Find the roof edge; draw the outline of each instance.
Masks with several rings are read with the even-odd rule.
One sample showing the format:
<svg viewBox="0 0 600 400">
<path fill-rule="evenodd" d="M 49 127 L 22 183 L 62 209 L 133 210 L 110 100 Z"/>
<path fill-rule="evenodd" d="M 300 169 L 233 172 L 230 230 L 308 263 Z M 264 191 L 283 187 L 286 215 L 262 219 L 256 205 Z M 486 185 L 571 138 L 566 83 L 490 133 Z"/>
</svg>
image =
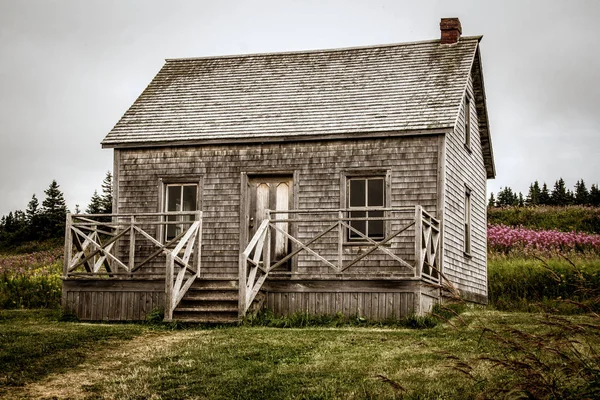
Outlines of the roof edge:
<svg viewBox="0 0 600 400">
<path fill-rule="evenodd" d="M 116 149 L 133 148 L 167 147 L 186 146 L 208 145 L 237 144 L 268 143 L 301 142 L 312 141 L 335 140 L 363 139 L 425 135 L 439 135 L 452 132 L 453 127 L 445 127 L 441 128 L 437 128 L 402 131 L 373 131 L 357 133 L 325 134 L 326 135 L 271 136 L 267 136 L 244 138 L 236 137 L 228 138 L 192 139 L 168 140 L 123 142 L 111 143 L 101 142 L 102 148 L 112 148 Z"/>
<path fill-rule="evenodd" d="M 335 48 L 319 49 L 277 52 L 265 52 L 241 54 L 217 55 L 213 56 L 197 57 L 171 58 L 166 58 L 164 62 L 182 62 L 200 60 L 223 59 L 248 58 L 252 57 L 278 55 L 288 55 L 311 54 L 338 52 L 354 50 L 372 49 L 381 48 L 427 44 L 441 42 L 440 38 L 435 40 L 430 40 L 407 42 L 394 43 L 374 45 L 358 46 Z M 454 46 L 462 41 L 467 41 L 476 40 L 480 42 L 484 35 L 479 35 L 475 36 L 462 36 L 457 43 L 449 45 Z"/>
</svg>

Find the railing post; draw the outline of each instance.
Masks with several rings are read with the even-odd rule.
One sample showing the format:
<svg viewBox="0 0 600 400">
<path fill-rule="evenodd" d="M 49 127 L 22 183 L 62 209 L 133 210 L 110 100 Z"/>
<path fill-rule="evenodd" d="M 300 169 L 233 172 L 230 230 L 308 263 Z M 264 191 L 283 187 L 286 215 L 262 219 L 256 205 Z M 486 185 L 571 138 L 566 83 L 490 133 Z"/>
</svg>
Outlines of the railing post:
<svg viewBox="0 0 600 400">
<path fill-rule="evenodd" d="M 272 246 L 271 241 L 272 243 L 271 226 L 271 214 L 269 208 L 266 211 L 266 217 L 269 222 L 267 226 L 266 239 L 266 249 L 263 248 L 263 263 L 265 271 L 270 271 L 271 263 L 271 250 Z"/>
<path fill-rule="evenodd" d="M 130 234 L 129 253 L 129 257 L 128 268 L 130 272 L 134 270 L 135 264 L 134 266 L 135 260 L 135 231 L 134 227 L 135 221 L 135 216 L 132 215 L 130 218 Z"/>
<path fill-rule="evenodd" d="M 341 209 L 338 212 L 338 220 L 339 218 L 338 225 L 338 268 L 340 272 L 343 271 L 343 250 L 344 232 L 342 222 L 344 217 L 344 213 Z"/>
<path fill-rule="evenodd" d="M 202 237 L 203 219 L 203 215 L 202 211 L 199 211 L 198 218 L 199 216 L 199 222 L 197 238 L 196 249 L 196 264 L 195 266 L 197 271 L 196 276 L 198 277 L 200 276 L 201 260 L 201 255 Z"/>
<path fill-rule="evenodd" d="M 165 314 L 164 318 L 166 322 L 172 321 L 173 311 L 173 285 L 174 265 L 174 261 L 171 253 L 167 253 L 166 258 L 166 263 L 165 286 Z"/>
<path fill-rule="evenodd" d="M 72 217 L 71 213 L 66 213 L 65 237 L 64 262 L 63 265 L 63 278 L 66 278 L 68 274 L 68 270 L 71 263 L 72 253 L 72 244 L 73 246 L 72 239 Z"/>
<path fill-rule="evenodd" d="M 245 251 L 240 248 L 239 259 L 239 291 L 238 308 L 238 316 L 241 318 L 245 316 L 246 304 L 246 296 L 247 288 L 246 290 L 247 280 L 247 262 L 246 257 L 243 252 Z"/>
<path fill-rule="evenodd" d="M 422 238 L 422 217 L 423 213 L 422 210 L 422 206 L 416 204 L 415 209 L 415 271 L 415 277 L 420 278 L 422 274 L 423 253 Z"/>
</svg>

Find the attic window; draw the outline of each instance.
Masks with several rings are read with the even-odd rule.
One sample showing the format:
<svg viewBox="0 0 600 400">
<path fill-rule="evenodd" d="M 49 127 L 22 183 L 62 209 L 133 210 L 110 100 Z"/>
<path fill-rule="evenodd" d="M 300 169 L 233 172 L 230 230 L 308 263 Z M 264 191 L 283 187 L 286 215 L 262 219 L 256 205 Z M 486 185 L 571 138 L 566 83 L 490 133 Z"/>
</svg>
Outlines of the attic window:
<svg viewBox="0 0 600 400">
<path fill-rule="evenodd" d="M 465 127 L 464 125 L 465 139 L 465 144 L 466 148 L 470 150 L 471 134 L 471 100 L 468 94 L 465 98 L 464 117 Z"/>
</svg>

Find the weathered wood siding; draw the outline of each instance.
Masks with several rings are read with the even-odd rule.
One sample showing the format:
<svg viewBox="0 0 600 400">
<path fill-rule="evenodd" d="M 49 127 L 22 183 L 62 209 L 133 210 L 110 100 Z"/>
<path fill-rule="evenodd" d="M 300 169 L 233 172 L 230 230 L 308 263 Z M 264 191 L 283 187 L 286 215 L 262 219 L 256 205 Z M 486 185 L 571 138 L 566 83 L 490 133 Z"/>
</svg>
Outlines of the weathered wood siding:
<svg viewBox="0 0 600 400">
<path fill-rule="evenodd" d="M 412 281 L 397 282 L 387 281 L 339 281 L 333 282 L 303 281 L 291 283 L 284 281 L 271 281 L 265 284 L 265 306 L 277 315 L 288 315 L 301 312 L 319 315 L 334 315 L 338 313 L 342 313 L 347 316 L 356 316 L 374 320 L 398 319 L 414 313 L 426 312 L 430 310 L 433 303 L 431 295 L 436 295 L 421 283 Z"/>
<path fill-rule="evenodd" d="M 164 280 L 64 280 L 63 285 L 63 311 L 76 315 L 81 320 L 95 320 L 116 321 L 145 320 L 148 313 L 155 309 L 164 309 L 165 293 Z"/>
<path fill-rule="evenodd" d="M 445 143 L 445 181 L 443 227 L 443 241 L 444 273 L 461 291 L 468 298 L 478 301 L 486 301 L 487 295 L 487 255 L 486 184 L 486 173 L 479 134 L 479 128 L 478 117 L 475 105 L 475 100 L 472 100 L 470 113 L 471 129 L 470 152 L 465 145 L 465 136 L 464 125 L 465 117 L 464 102 L 454 131 L 446 136 Z M 471 190 L 471 217 L 472 227 L 470 256 L 464 254 L 465 243 L 464 226 L 465 204 L 465 194 L 467 188 Z M 475 98 L 472 79 L 470 77 L 467 88 L 467 92 L 471 99 Z"/>
<path fill-rule="evenodd" d="M 119 213 L 159 212 L 159 179 L 188 176 L 202 179 L 202 208 L 204 212 L 202 262 L 203 275 L 237 278 L 240 241 L 240 232 L 248 228 L 240 226 L 242 173 L 266 173 L 276 171 L 294 173 L 298 208 L 340 208 L 340 178 L 343 171 L 377 170 L 391 173 L 391 192 L 389 205 L 393 207 L 421 205 L 434 215 L 438 213 L 438 135 L 413 136 L 355 140 L 227 145 L 216 145 L 119 150 L 118 177 L 117 181 L 119 198 L 117 204 Z M 387 265 L 389 258 L 376 254 L 347 273 L 367 274 L 385 271 L 407 272 Z M 299 260 L 297 273 L 328 274 L 332 272 L 328 267 L 311 259 L 311 255 L 304 255 Z M 397 242 L 405 241 L 408 259 L 413 256 L 414 246 L 406 237 Z M 314 233 L 315 228 L 309 228 L 300 234 L 307 238 Z M 359 247 L 347 246 L 345 253 L 360 252 Z M 322 244 L 334 239 L 325 237 Z"/>
</svg>

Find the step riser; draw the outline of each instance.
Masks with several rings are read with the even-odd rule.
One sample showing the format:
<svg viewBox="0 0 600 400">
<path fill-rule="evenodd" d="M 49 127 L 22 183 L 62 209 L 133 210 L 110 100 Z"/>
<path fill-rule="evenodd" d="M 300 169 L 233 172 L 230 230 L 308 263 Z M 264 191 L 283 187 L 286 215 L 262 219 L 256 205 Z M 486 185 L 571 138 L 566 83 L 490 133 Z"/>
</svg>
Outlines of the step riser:
<svg viewBox="0 0 600 400">
<path fill-rule="evenodd" d="M 175 310 L 176 311 L 183 309 L 194 309 L 200 311 L 218 311 L 216 312 L 225 311 L 229 311 L 238 312 L 238 302 L 187 302 L 182 300 L 179 304 Z"/>
<path fill-rule="evenodd" d="M 226 290 L 238 290 L 238 281 L 212 280 L 204 280 L 196 279 L 192 285 L 190 289 L 206 289 L 213 290 L 217 289 Z"/>
<path fill-rule="evenodd" d="M 212 322 L 216 320 L 223 321 L 238 322 L 238 316 L 237 311 L 233 312 L 179 312 L 175 311 L 172 318 L 176 320 L 180 319 L 184 319 L 189 321 L 204 322 Z"/>
</svg>

